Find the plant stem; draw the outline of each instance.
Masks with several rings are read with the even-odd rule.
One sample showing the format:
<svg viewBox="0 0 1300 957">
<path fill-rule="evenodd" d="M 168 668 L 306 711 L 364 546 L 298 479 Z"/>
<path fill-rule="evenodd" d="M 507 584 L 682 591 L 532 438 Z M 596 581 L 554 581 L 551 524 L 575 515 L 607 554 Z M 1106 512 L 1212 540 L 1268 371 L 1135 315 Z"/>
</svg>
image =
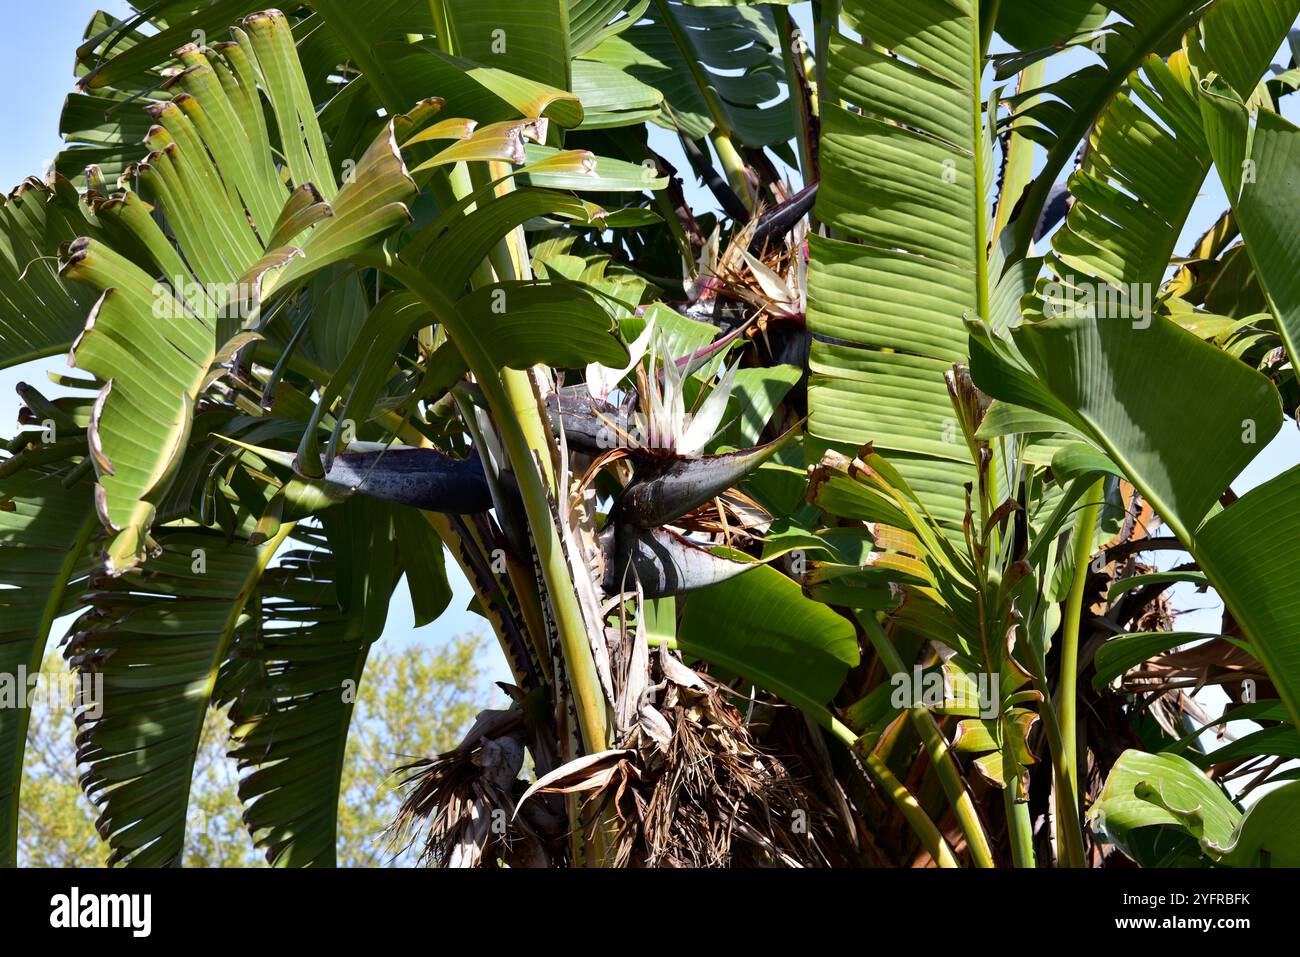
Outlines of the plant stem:
<svg viewBox="0 0 1300 957">
<path fill-rule="evenodd" d="M 982 0 L 979 11 L 980 23 L 980 42 L 982 55 L 987 55 L 1001 4 L 1001 0 Z"/>
<path fill-rule="evenodd" d="M 507 368 L 501 370 L 500 375 L 514 413 L 532 448 L 536 449 L 545 482 L 558 502 L 560 495 L 549 450 L 552 446 L 545 423 L 539 410 L 538 401 L 529 372 Z M 502 281 L 533 279 L 522 227 L 517 227 L 495 246 L 489 256 L 498 279 Z M 469 174 L 473 189 L 482 188 L 497 180 L 501 180 L 496 189 L 497 195 L 504 195 L 516 189 L 512 179 L 500 174 L 489 164 L 476 164 Z"/>
<path fill-rule="evenodd" d="M 454 304 L 435 282 L 399 258 L 377 251 L 366 258 L 366 264 L 386 272 L 422 299 L 461 352 L 487 400 L 518 481 L 541 570 L 555 618 L 555 624 L 577 710 L 584 747 L 589 754 L 608 747 L 606 708 L 588 641 L 586 627 L 551 509 L 539 459 L 548 451 L 537 453 L 530 445 L 494 363 L 473 326 L 465 321 Z M 538 414 L 534 403 L 530 410 L 534 416 Z"/>
<path fill-rule="evenodd" d="M 1085 588 L 1088 576 L 1095 528 L 1100 511 L 1104 480 L 1099 479 L 1090 488 L 1077 518 L 1073 533 L 1072 552 L 1074 575 L 1064 614 L 1059 687 L 1057 697 L 1069 802 L 1077 817 L 1078 793 L 1077 749 L 1077 680 L 1079 641 Z"/>
<path fill-rule="evenodd" d="M 1009 222 L 1016 205 L 1033 179 L 1034 142 L 1021 132 L 1013 128 L 1006 136 L 1006 159 L 1002 189 L 999 196 L 993 236 L 999 236 Z M 1031 65 L 1021 72 L 1016 92 L 1021 93 L 1037 89 L 1042 86 L 1046 76 L 1046 64 L 1044 60 Z"/>
<path fill-rule="evenodd" d="M 828 97 L 826 77 L 826 69 L 829 58 L 828 49 L 831 37 L 838 33 L 841 0 L 819 0 L 813 6 L 816 49 L 815 54 L 815 78 L 816 88 L 813 96 L 814 114 L 819 117 L 825 116 L 827 102 L 836 105 L 836 99 Z"/>
<path fill-rule="evenodd" d="M 973 862 L 979 867 L 990 868 L 994 866 L 991 848 L 973 801 L 965 786 L 960 769 L 932 713 L 926 708 L 918 706 L 909 708 L 909 717 L 922 741 L 967 842 Z M 893 674 L 906 674 L 906 665 L 881 625 L 869 611 L 857 615 L 874 649 L 887 670 Z"/>
<path fill-rule="evenodd" d="M 800 170 L 804 184 L 808 185 L 818 179 L 814 157 L 815 146 L 812 141 L 813 121 L 810 98 L 806 94 L 805 58 L 803 54 L 804 44 L 800 35 L 800 49 L 795 49 L 795 28 L 787 8 L 775 7 L 773 11 L 777 22 L 787 77 L 788 88 L 798 119 L 798 133 L 797 140 Z"/>
<path fill-rule="evenodd" d="M 734 192 L 740 197 L 749 211 L 753 212 L 757 204 L 757 198 L 747 175 L 744 161 L 729 136 L 716 129 L 709 136 L 720 163 Z"/>
<path fill-rule="evenodd" d="M 451 20 L 445 7 L 445 0 L 429 0 L 430 12 L 435 28 L 435 34 L 440 49 L 449 54 L 454 54 L 455 46 Z"/>
<path fill-rule="evenodd" d="M 858 736 L 848 727 L 823 709 L 823 713 L 816 713 L 812 716 L 851 750 L 859 755 L 871 777 L 898 808 L 937 865 L 942 868 L 958 868 L 959 864 L 947 842 L 932 820 L 904 785 L 878 756 L 869 751 L 864 752 L 857 747 Z"/>
<path fill-rule="evenodd" d="M 1014 781 L 1008 780 L 1003 788 L 1003 794 L 1014 866 L 1018 868 L 1036 868 L 1036 861 L 1033 849 L 1032 823 L 1027 802 L 1017 801 L 1014 792 Z"/>
<path fill-rule="evenodd" d="M 1054 820 L 1058 862 L 1065 867 L 1084 867 L 1082 824 L 1078 809 L 1073 804 L 1062 800 L 1069 788 L 1059 717 L 1050 699 L 1045 681 L 1036 676 L 1035 681 L 1044 695 L 1041 707 L 1044 730 L 1047 736 L 1053 767 L 1055 794 L 1055 811 Z"/>
</svg>

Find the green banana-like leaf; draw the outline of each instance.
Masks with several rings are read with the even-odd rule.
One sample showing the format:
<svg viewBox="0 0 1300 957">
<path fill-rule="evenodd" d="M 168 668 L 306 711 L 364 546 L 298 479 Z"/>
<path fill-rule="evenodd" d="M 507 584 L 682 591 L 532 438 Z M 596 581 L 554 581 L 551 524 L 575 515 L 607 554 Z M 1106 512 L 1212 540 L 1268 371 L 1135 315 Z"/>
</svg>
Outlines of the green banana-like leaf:
<svg viewBox="0 0 1300 957">
<path fill-rule="evenodd" d="M 485 63 L 466 57 L 447 54 L 431 39 L 414 44 L 392 41 L 379 44 L 375 51 L 382 64 L 382 74 L 392 89 L 385 101 L 408 106 L 436 90 L 448 113 L 473 118 L 484 125 L 513 119 L 545 117 L 568 129 L 582 122 L 584 114 L 581 100 L 566 88 L 511 72 L 495 57 Z M 351 98 L 358 96 L 360 91 L 351 85 L 339 96 Z M 330 112 L 338 108 L 331 103 Z"/>
<path fill-rule="evenodd" d="M 80 175 L 90 163 L 100 166 L 109 182 L 115 181 L 128 164 L 138 159 L 138 147 L 150 126 L 140 106 L 172 99 L 164 72 L 175 50 L 191 42 L 218 47 L 229 24 L 266 5 L 253 2 L 212 7 L 199 3 L 175 4 L 169 19 L 163 9 L 171 4 L 138 4 L 146 15 L 123 22 L 98 13 L 87 29 L 87 41 L 79 51 L 78 74 L 91 88 L 71 95 L 65 105 L 59 130 L 69 144 L 56 158 L 56 168 L 70 179 Z M 427 0 L 373 0 L 363 5 L 321 1 L 308 10 L 289 9 L 307 88 L 314 103 L 331 105 L 327 112 L 338 121 L 325 126 L 337 164 L 362 152 L 380 124 L 375 113 L 381 104 L 370 84 L 382 82 L 384 59 L 374 49 L 379 44 L 403 39 L 410 34 L 433 34 L 433 25 Z M 363 70 L 363 75 L 346 82 L 339 79 L 340 66 Z M 393 102 L 393 114 L 402 111 L 426 93 Z"/>
<path fill-rule="evenodd" d="M 1207 754 L 1193 754 L 1192 761 L 1203 768 L 1249 759 L 1264 757 L 1300 760 L 1300 731 L 1287 723 L 1249 732 L 1214 749 Z"/>
<path fill-rule="evenodd" d="M 1230 867 L 1253 867 L 1294 868 L 1300 865 L 1300 834 L 1294 826 L 1296 805 L 1300 798 L 1300 782 L 1291 782 L 1261 796 L 1247 811 L 1239 823 L 1229 844 L 1221 849 L 1220 863 Z"/>
<path fill-rule="evenodd" d="M 338 63 L 349 63 L 361 73 L 349 81 L 344 89 L 331 91 L 373 118 L 378 107 L 389 104 L 395 112 L 404 110 L 431 91 L 425 91 L 415 96 L 403 97 L 394 88 L 386 57 L 379 51 L 382 44 L 401 41 L 412 35 L 433 35 L 435 27 L 428 0 L 373 0 L 364 4 L 349 3 L 344 0 L 312 0 L 314 15 L 304 20 L 295 32 L 309 85 L 316 91 L 322 79 L 337 72 Z M 330 96 L 319 96 L 316 102 L 324 102 Z"/>
<path fill-rule="evenodd" d="M 1239 513 L 1216 515 L 1218 497 L 1281 427 L 1281 402 L 1269 381 L 1166 318 L 1063 308 L 1049 295 L 1044 312 L 1068 315 L 1023 325 L 1012 334 L 1014 346 L 993 336 L 975 344 L 974 378 L 990 394 L 1059 418 L 1103 448 L 1191 550 L 1230 609 L 1252 620 L 1242 625 L 1293 714 L 1300 714 L 1300 675 L 1295 614 L 1286 601 L 1253 604 L 1232 594 L 1287 574 L 1287 565 L 1267 543 L 1258 503 L 1290 494 L 1286 475 Z M 1066 288 L 1079 287 L 1074 269 L 1111 286 L 1158 283 L 1197 189 L 1213 151 L 1223 169 L 1240 171 L 1245 152 L 1231 144 L 1231 114 L 1220 107 L 1229 100 L 1201 92 L 1196 72 L 1231 60 L 1237 83 L 1252 89 L 1300 6 L 1232 0 L 1217 4 L 1188 41 L 1188 49 L 1165 62 L 1152 57 L 1131 80 L 1131 90 L 1161 121 L 1155 124 L 1124 95 L 1116 98 L 1100 121 L 1083 169 L 1070 181 L 1077 200 L 1054 242 L 1056 254 L 1048 259 Z M 1251 576 L 1244 568 L 1268 560 Z M 1207 541 L 1203 533 L 1212 527 L 1219 531 Z M 1192 433 L 1171 423 L 1192 423 Z"/>
<path fill-rule="evenodd" d="M 1050 4 L 1042 4 L 1034 0 L 1002 0 L 998 10 L 995 29 L 1002 38 L 1021 51 L 1035 51 L 1073 39 L 1082 33 L 1095 30 L 1102 25 L 1108 14 L 1107 6 L 1095 0 L 1058 0 Z"/>
<path fill-rule="evenodd" d="M 1045 163 L 1024 198 L 1024 207 L 1016 223 L 1014 260 L 1027 254 L 1038 219 L 1054 184 L 1102 114 L 1131 76 L 1151 55 L 1166 56 L 1210 8 L 1213 0 L 1105 0 L 1105 5 L 1114 15 L 1098 28 L 1085 28 L 1064 44 L 1067 48 L 1088 47 L 1098 59 L 1061 77 L 1021 90 L 1007 100 L 1014 113 L 1004 124 L 1048 149 Z M 997 75 L 1000 80 L 1059 48 L 1055 46 L 1035 52 L 1007 57 L 1000 62 Z M 1034 22 L 1045 23 L 1041 11 L 1035 11 Z M 1249 3 L 1267 3 L 1271 0 L 1245 0 Z M 1079 5 L 1071 2 L 1068 9 L 1075 10 Z M 1230 5 L 1237 0 L 1222 0 Z"/>
<path fill-rule="evenodd" d="M 1060 230 L 1052 237 L 1055 256 L 1049 257 L 1049 267 L 1069 286 L 1074 279 L 1100 279 L 1127 292 L 1131 283 L 1157 284 L 1169 262 L 1182 223 L 1186 220 L 1209 168 L 1210 159 L 1196 104 L 1195 81 L 1184 54 L 1177 52 L 1166 61 L 1151 55 L 1130 79 L 1130 90 L 1115 95 L 1092 131 L 1084 164 L 1068 180 L 1074 203 Z"/>
<path fill-rule="evenodd" d="M 58 273 L 57 262 L 60 246 L 81 236 L 98 234 L 98 227 L 69 181 L 57 175 L 51 184 L 31 179 L 0 199 L 0 367 L 7 367 L 66 350 L 80 329 L 95 296 L 80 285 L 64 282 Z"/>
<path fill-rule="evenodd" d="M 733 399 L 738 411 L 734 423 L 725 433 L 726 443 L 736 448 L 750 448 L 760 444 L 762 433 L 785 397 L 801 378 L 802 372 L 796 366 L 778 365 L 764 368 L 741 369 L 736 375 L 733 388 Z"/>
<path fill-rule="evenodd" d="M 143 142 L 152 124 L 151 118 L 128 93 L 113 88 L 86 93 L 74 92 L 68 95 L 60 119 L 59 132 L 67 145 L 55 157 L 54 168 L 57 173 L 75 182 L 93 166 L 107 183 L 116 182 L 129 164 L 139 158 L 139 144 Z"/>
<path fill-rule="evenodd" d="M 636 23 L 649 5 L 650 0 L 567 0 L 571 55 L 578 57 L 596 47 L 607 38 L 618 35 Z"/>
<path fill-rule="evenodd" d="M 433 38 L 411 44 L 403 35 L 421 31 L 411 30 L 409 17 L 403 30 L 371 21 L 371 10 L 336 0 L 321 0 L 316 6 L 362 72 L 327 110 L 329 116 L 361 115 L 382 104 L 392 112 L 435 91 L 451 111 L 487 123 L 522 116 L 547 116 L 565 127 L 601 128 L 638 124 L 657 113 L 663 96 L 656 90 L 597 60 L 578 58 L 608 37 L 616 36 L 633 24 L 650 0 L 643 0 L 628 11 L 630 0 L 566 0 L 569 12 L 567 49 L 562 29 L 561 7 L 557 0 L 531 0 L 475 10 L 472 19 L 453 3 L 448 8 L 453 57 Z M 534 25 L 545 22 L 549 28 L 539 33 Z"/>
<path fill-rule="evenodd" d="M 399 508 L 394 513 L 394 524 L 399 558 L 405 574 L 414 617 L 414 625 L 418 628 L 434 622 L 446 610 L 453 596 L 446 572 L 444 543 L 424 516 L 413 510 Z"/>
<path fill-rule="evenodd" d="M 661 113 L 664 97 L 658 89 L 603 61 L 579 58 L 572 62 L 572 78 L 573 90 L 583 106 L 584 116 L 580 129 L 586 130 L 603 129 L 633 125 L 639 126 L 658 117 Z"/>
<path fill-rule="evenodd" d="M 1295 803 L 1300 797 L 1300 782 L 1291 782 L 1262 795 L 1243 815 L 1218 786 L 1187 760 L 1172 754 L 1150 754 L 1127 750 L 1111 770 L 1101 795 L 1089 813 L 1089 820 L 1123 847 L 1133 842 L 1137 829 L 1163 825 L 1181 829 L 1197 840 L 1207 857 L 1227 867 L 1295 867 L 1300 861 L 1300 844 L 1294 824 Z"/>
<path fill-rule="evenodd" d="M 760 565 L 734 578 L 690 595 L 677 633 L 681 649 L 752 681 L 815 716 L 825 711 L 825 706 L 859 658 L 854 626 L 829 608 L 805 597 L 798 586 L 775 569 Z"/>
<path fill-rule="evenodd" d="M 536 168 L 531 172 L 524 172 L 520 178 L 521 183 L 559 190 L 570 190 L 582 192 L 638 192 L 663 189 L 667 184 L 667 178 L 659 175 L 655 169 L 649 166 L 602 156 L 594 157 L 594 163 L 575 171 L 571 164 L 554 162 L 562 157 L 554 148 L 541 145 L 528 145 L 526 149 L 528 163 Z"/>
<path fill-rule="evenodd" d="M 1194 62 L 1203 75 L 1212 72 L 1219 74 L 1245 99 L 1250 98 L 1294 24 L 1300 8 L 1294 0 L 1218 0 L 1206 13 L 1201 25 L 1200 43 L 1191 47 Z"/>
<path fill-rule="evenodd" d="M 1150 55 L 1129 79 L 1129 89 L 1114 96 L 1091 132 L 1084 162 L 1068 183 L 1075 202 L 1053 241 L 1055 252 L 1048 263 L 1066 286 L 1073 285 L 1074 276 L 1100 280 L 1126 291 L 1132 283 L 1159 284 L 1180 233 L 1209 169 L 1211 154 L 1201 117 L 1195 61 L 1230 62 L 1247 89 L 1253 89 L 1300 9 L 1298 0 L 1219 0 L 1205 17 L 1198 32 L 1189 35 L 1189 51 L 1176 53 L 1166 61 Z"/>
<path fill-rule="evenodd" d="M 414 334 L 433 321 L 427 309 L 411 294 L 402 292 L 387 294 L 368 314 L 359 336 L 320 393 L 298 450 L 297 463 L 301 474 L 317 478 L 324 475 L 319 446 L 318 426 L 325 415 L 333 413 L 336 423 L 329 447 L 331 456 L 337 450 L 344 423 L 349 421 L 364 427 L 369 420 L 385 384 L 395 376 L 394 359 Z M 335 401 L 345 399 L 336 410 Z"/>
<path fill-rule="evenodd" d="M 582 217 L 589 215 L 589 208 L 576 198 L 549 191 L 519 188 L 494 201 L 485 203 L 467 216 L 454 219 L 445 216 L 447 228 L 421 257 L 426 262 L 437 263 L 436 279 L 450 295 L 459 295 L 466 287 L 475 270 L 504 236 L 530 219 L 541 216 Z"/>
<path fill-rule="evenodd" d="M 784 75 L 780 45 L 771 13 L 760 5 L 699 6 L 675 0 L 653 0 L 641 20 L 620 34 L 607 39 L 585 56 L 626 74 L 662 93 L 667 106 L 656 122 L 696 140 L 717 132 L 752 148 L 785 143 L 794 135 L 794 115 L 789 97 L 778 100 Z M 736 76 L 718 72 L 740 70 Z"/>
<path fill-rule="evenodd" d="M 1201 96 L 1203 117 L 1214 157 L 1246 245 L 1246 249 L 1277 322 L 1279 333 L 1293 363 L 1300 354 L 1300 270 L 1294 268 L 1300 253 L 1300 238 L 1294 228 L 1296 203 L 1300 200 L 1300 128 L 1268 109 L 1259 110 L 1252 125 L 1244 104 L 1232 90 L 1212 87 Z"/>
<path fill-rule="evenodd" d="M 498 368 L 526 369 L 541 362 L 556 368 L 584 368 L 589 362 L 619 368 L 628 363 L 627 348 L 618 337 L 616 325 L 606 309 L 579 284 L 564 282 L 511 282 L 482 286 L 461 300 L 458 307 L 467 320 L 474 323 Z"/>
<path fill-rule="evenodd" d="M 169 58 L 172 52 L 194 40 L 195 31 L 201 31 L 214 37 L 232 23 L 264 6 L 256 0 L 217 0 L 214 4 L 191 0 L 189 2 L 165 4 L 141 3 L 136 8 L 146 11 L 97 32 L 78 51 L 78 63 L 88 70 L 79 83 L 83 89 L 96 90 L 110 86 L 137 90 L 149 88 L 153 80 L 152 69 Z M 162 22 L 163 28 L 150 33 L 140 28 Z"/>
<path fill-rule="evenodd" d="M 68 96 L 60 120 L 59 131 L 69 145 L 55 159 L 55 170 L 75 182 L 92 166 L 97 167 L 108 182 L 116 182 L 127 165 L 139 158 L 139 147 L 151 125 L 148 115 L 138 107 L 155 99 L 169 98 L 158 90 L 164 80 L 158 68 L 172 59 L 173 50 L 194 39 L 194 27 L 182 34 L 178 28 L 167 38 L 135 52 L 153 31 L 165 30 L 163 4 L 151 4 L 151 9 L 122 19 L 102 10 L 94 12 L 83 33 L 83 42 L 76 52 L 75 74 L 79 80 L 79 89 Z M 89 88 L 90 74 L 115 58 L 123 58 L 124 71 L 118 84 Z M 251 3 L 242 11 L 233 12 L 219 27 L 223 28 L 257 7 Z M 188 10 L 177 11 L 183 16 L 196 13 L 197 3 Z"/>
<path fill-rule="evenodd" d="M 88 766 L 81 780 L 87 795 L 101 810 L 96 827 L 112 851 L 108 862 L 142 866 L 177 865 L 182 857 L 187 809 L 196 748 L 220 668 L 226 658 L 237 628 L 245 621 L 248 602 L 279 543 L 279 538 L 256 549 L 209 532 L 173 531 L 159 536 L 160 551 L 146 570 L 95 583 L 87 601 L 90 609 L 79 618 L 64 655 L 79 674 L 104 682 L 98 713 L 83 712 L 78 740 L 78 761 Z"/>
<path fill-rule="evenodd" d="M 1214 637 L 1206 634 L 1160 631 L 1156 632 L 1128 632 L 1112 637 L 1102 644 L 1094 658 L 1095 672 L 1092 685 L 1099 691 L 1111 682 L 1143 662 L 1179 646 Z"/>
<path fill-rule="evenodd" d="M 48 637 L 55 619 L 71 611 L 84 585 L 84 578 L 93 561 L 89 544 L 97 527 L 88 483 L 64 486 L 64 474 L 42 469 L 30 469 L 0 480 L 0 585 L 0 677 L 0 867 L 15 867 L 23 757 L 30 710 L 24 700 L 29 686 L 22 678 L 22 668 L 30 677 L 39 673 Z"/>
<path fill-rule="evenodd" d="M 1181 571 L 1159 572 L 1140 574 L 1115 580 L 1107 591 L 1107 601 L 1112 602 L 1130 591 L 1154 585 L 1181 583 L 1189 583 L 1203 588 L 1209 583 L 1202 572 L 1191 570 Z"/>
<path fill-rule="evenodd" d="M 1278 547 L 1279 542 L 1294 542 L 1300 533 L 1300 466 L 1252 490 L 1204 524 L 1196 534 L 1194 555 L 1251 642 L 1251 653 L 1264 665 L 1290 712 L 1293 724 L 1300 727 L 1300 601 L 1297 583 L 1300 579 L 1300 556 L 1294 548 Z"/>
<path fill-rule="evenodd" d="M 307 93 L 286 19 L 261 13 L 250 18 L 215 62 L 197 50 L 181 51 L 185 69 L 175 81 L 187 94 L 163 108 L 150 141 L 157 148 L 140 167 L 141 179 L 165 214 L 179 251 L 150 214 L 142 196 L 129 190 L 97 204 L 98 215 L 150 251 L 154 269 L 145 271 L 99 240 L 78 240 L 67 254 L 64 276 L 84 282 L 102 293 L 72 353 L 75 363 L 107 382 L 91 425 L 90 442 L 99 481 L 96 500 L 102 522 L 117 535 L 108 550 L 110 571 L 119 572 L 142 560 L 149 547 L 149 527 L 187 441 L 194 404 L 224 343 L 277 291 L 286 291 L 316 272 L 359 253 L 411 218 L 405 204 L 416 190 L 399 156 L 390 125 L 338 186 Z M 270 101 L 292 192 L 274 164 L 260 92 Z"/>
<path fill-rule="evenodd" d="M 437 0 L 445 11 L 445 21 L 451 33 L 451 48 L 456 55 L 563 90 L 571 88 L 569 68 L 571 59 L 568 0 Z"/>
<path fill-rule="evenodd" d="M 1281 428 L 1282 410 L 1275 389 L 1266 378 L 1161 316 L 1135 320 L 1068 315 L 1020 326 L 1008 341 L 990 337 L 977 345 L 972 364 L 974 380 L 987 394 L 1058 417 L 1099 445 L 1141 489 L 1149 502 L 1185 541 L 1209 514 L 1223 491 Z"/>
<path fill-rule="evenodd" d="M 369 650 L 382 632 L 396 575 L 396 545 L 389 506 L 356 498 L 322 516 L 324 532 L 300 531 L 297 537 L 303 548 L 288 552 L 263 578 L 259 592 L 261 626 L 243 630 L 221 677 L 221 698 L 230 700 L 232 752 L 244 774 L 238 788 L 250 834 L 273 866 L 334 866 L 339 795 L 350 721 Z"/>
<path fill-rule="evenodd" d="M 1101 794 L 1088 813 L 1089 823 L 1122 846 L 1130 832 L 1141 828 L 1162 825 L 1185 829 L 1198 840 L 1222 846 L 1229 843 L 1241 814 L 1220 786 L 1208 779 L 1201 770 L 1184 758 L 1169 754 L 1149 754 L 1129 749 L 1123 753 L 1111 770 Z"/>
<path fill-rule="evenodd" d="M 1293 555 L 1275 544 L 1300 529 L 1294 518 L 1300 498 L 1300 469 L 1294 469 L 1250 492 L 1226 508 L 1218 506 L 1219 496 L 1281 428 L 1282 412 L 1278 394 L 1268 379 L 1161 316 L 1144 329 L 1128 321 L 1059 317 L 1045 322 L 1024 324 L 1013 335 L 1014 345 L 989 339 L 977 348 L 972 370 L 976 382 L 991 395 L 1063 418 L 1106 451 L 1188 548 L 1250 640 L 1253 653 L 1265 667 L 1294 719 L 1300 724 L 1300 603 L 1296 603 L 1294 582 L 1300 569 Z"/>
<path fill-rule="evenodd" d="M 871 442 L 886 451 L 940 520 L 959 527 L 964 514 L 963 483 L 974 477 L 969 449 L 958 433 L 943 375 L 967 354 L 963 317 L 988 315 L 989 295 L 985 253 L 991 164 L 981 101 L 978 2 L 848 0 L 842 11 L 848 24 L 879 47 L 836 34 L 830 42 L 821 147 L 823 176 L 817 200 L 817 215 L 845 238 L 810 238 L 808 326 L 813 335 L 809 381 L 810 432 L 826 441 L 856 446 Z"/>
</svg>

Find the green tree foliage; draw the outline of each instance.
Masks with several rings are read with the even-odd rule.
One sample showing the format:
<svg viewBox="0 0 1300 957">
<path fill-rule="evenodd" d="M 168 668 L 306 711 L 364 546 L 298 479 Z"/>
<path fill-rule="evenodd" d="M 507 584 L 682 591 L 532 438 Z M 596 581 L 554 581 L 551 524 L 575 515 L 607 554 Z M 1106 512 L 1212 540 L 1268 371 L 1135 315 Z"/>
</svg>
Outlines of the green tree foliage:
<svg viewBox="0 0 1300 957">
<path fill-rule="evenodd" d="M 395 854 L 384 832 L 395 816 L 400 799 L 392 769 L 411 760 L 435 755 L 452 748 L 489 696 L 484 684 L 483 638 L 461 636 L 438 648 L 422 646 L 375 652 L 358 695 L 357 711 L 345 761 L 339 823 L 338 863 L 346 867 L 411 866 L 412 854 Z M 20 867 L 103 867 L 106 852 L 94 827 L 95 813 L 77 782 L 71 711 L 42 705 L 33 710 L 23 785 L 25 797 L 18 850 Z M 206 720 L 195 765 L 184 864 L 190 867 L 261 867 L 267 863 L 247 842 L 237 795 L 238 773 L 226 756 L 228 722 L 225 714 L 214 709 Z M 56 656 L 46 659 L 43 675 L 67 675 L 66 665 Z M 413 712 L 427 717 L 412 721 Z"/>
</svg>

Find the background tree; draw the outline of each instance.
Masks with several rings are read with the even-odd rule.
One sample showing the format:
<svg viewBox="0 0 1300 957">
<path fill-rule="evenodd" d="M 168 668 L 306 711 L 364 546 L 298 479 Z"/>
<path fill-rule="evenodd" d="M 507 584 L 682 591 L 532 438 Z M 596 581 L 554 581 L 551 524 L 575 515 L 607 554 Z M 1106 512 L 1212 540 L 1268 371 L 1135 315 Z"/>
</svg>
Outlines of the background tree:
<svg viewBox="0 0 1300 957">
<path fill-rule="evenodd" d="M 490 696 L 484 684 L 483 637 L 455 637 L 438 649 L 417 645 L 403 649 L 379 649 L 374 655 L 359 695 L 353 735 L 349 741 L 340 800 L 338 862 L 345 867 L 408 866 L 415 862 L 412 853 L 395 855 L 384 832 L 395 816 L 400 802 L 392 769 L 408 759 L 450 750 Z M 19 867 L 103 867 L 106 851 L 94 827 L 95 813 L 77 783 L 71 712 L 42 706 L 33 711 L 24 780 L 25 799 L 19 846 Z M 237 795 L 238 773 L 226 756 L 228 723 L 225 714 L 213 711 L 205 726 L 196 763 L 186 838 L 185 867 L 265 867 L 265 858 L 248 844 Z M 49 675 L 68 674 L 61 657 L 50 656 L 42 670 Z M 411 720 L 417 711 L 424 719 Z"/>
</svg>

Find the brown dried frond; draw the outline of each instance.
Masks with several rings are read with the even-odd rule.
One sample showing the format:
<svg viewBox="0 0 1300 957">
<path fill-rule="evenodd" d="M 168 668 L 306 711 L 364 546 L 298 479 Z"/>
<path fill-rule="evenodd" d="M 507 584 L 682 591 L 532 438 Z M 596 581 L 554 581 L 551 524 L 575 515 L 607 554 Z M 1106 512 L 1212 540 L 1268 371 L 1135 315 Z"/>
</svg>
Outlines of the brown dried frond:
<svg viewBox="0 0 1300 957">
<path fill-rule="evenodd" d="M 422 841 L 419 857 L 421 865 L 452 868 L 497 866 L 502 863 L 518 866 L 546 866 L 547 860 L 540 839 L 524 819 L 514 820 L 514 787 L 523 762 L 522 717 L 519 711 L 486 711 L 480 717 L 459 747 L 436 757 L 419 760 L 395 769 L 395 774 L 407 774 L 398 787 L 407 791 L 395 819 L 386 831 L 391 848 L 399 855 Z"/>
<path fill-rule="evenodd" d="M 723 544 L 740 548 L 748 543 L 761 540 L 761 535 L 752 534 L 753 530 L 765 531 L 772 517 L 755 501 L 739 489 L 732 489 L 673 521 L 673 525 L 686 533 L 699 533 L 718 536 Z"/>
<path fill-rule="evenodd" d="M 758 748 L 740 712 L 725 699 L 723 687 L 707 678 L 703 690 L 671 685 L 661 711 L 674 731 L 641 812 L 641 828 L 646 866 L 699 867 L 738 866 L 826 866 L 814 832 L 825 832 L 827 813 L 777 757 Z"/>
<path fill-rule="evenodd" d="M 1137 619 L 1133 630 L 1145 632 L 1166 631 L 1174 630 L 1176 614 L 1168 593 L 1162 593 L 1146 605 Z M 1147 569 L 1142 569 L 1138 574 L 1144 574 Z"/>
<path fill-rule="evenodd" d="M 573 772 L 558 771 L 538 790 L 587 794 L 584 807 L 593 830 L 604 821 L 614 828 L 614 865 L 628 867 L 682 867 L 827 866 L 821 845 L 830 840 L 830 813 L 779 758 L 757 745 L 741 713 L 727 700 L 732 691 L 705 675 L 700 675 L 661 651 L 658 676 L 659 703 L 642 705 L 640 722 L 626 732 L 618 750 L 572 763 Z"/>
</svg>

